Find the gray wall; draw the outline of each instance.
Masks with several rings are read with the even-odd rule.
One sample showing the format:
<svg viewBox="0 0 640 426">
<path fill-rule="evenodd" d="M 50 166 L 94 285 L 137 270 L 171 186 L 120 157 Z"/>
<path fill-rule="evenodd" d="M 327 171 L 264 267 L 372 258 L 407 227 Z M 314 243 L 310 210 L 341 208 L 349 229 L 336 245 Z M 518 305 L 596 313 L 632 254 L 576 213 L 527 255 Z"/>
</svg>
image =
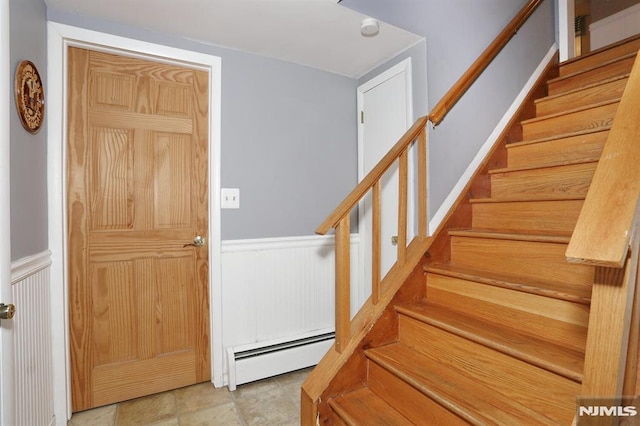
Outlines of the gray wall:
<svg viewBox="0 0 640 426">
<path fill-rule="evenodd" d="M 12 98 L 4 102 L 11 102 L 10 142 L 11 146 L 11 257 L 13 261 L 44 251 L 48 248 L 47 221 L 47 174 L 46 151 L 46 114 L 44 125 L 38 133 L 33 135 L 23 129 Z M 19 62 L 26 59 L 35 64 L 42 79 L 46 82 L 47 73 L 46 7 L 43 0 L 11 0 L 10 5 L 10 58 L 12 70 L 15 70 Z M 13 82 L 2 82 L 13 87 Z"/>
<path fill-rule="evenodd" d="M 437 128 L 429 131 L 430 161 L 430 214 L 434 213 L 443 202 L 544 56 L 555 41 L 554 1 L 546 0 L 462 99 Z M 343 0 L 341 4 L 426 37 L 427 56 L 428 104 L 431 109 L 437 102 L 490 43 L 525 3 L 525 0 L 488 0 L 480 2 L 473 0 L 396 0 L 392 3 L 385 0 Z"/>
<path fill-rule="evenodd" d="M 437 209 L 449 194 L 480 148 L 487 139 L 555 41 L 553 1 L 547 0 L 539 8 L 520 31 L 515 36 L 438 127 L 430 131 L 430 202 L 433 209 Z M 458 58 L 457 65 L 449 70 L 446 59 L 440 61 L 432 57 L 428 57 L 429 64 L 434 63 L 433 74 L 429 68 L 429 79 L 434 74 L 443 76 L 429 88 L 430 105 L 434 105 L 439 99 L 472 62 L 471 57 L 466 62 Z M 512 11 L 486 39 L 484 44 L 473 52 L 474 59 L 491 41 L 516 12 Z M 463 49 L 464 42 L 459 39 L 457 45 L 451 49 Z M 466 36 L 472 38 L 472 33 Z"/>
<path fill-rule="evenodd" d="M 357 183 L 357 134 L 355 118 L 357 81 L 353 79 L 307 67 L 215 46 L 206 45 L 176 37 L 80 16 L 49 8 L 48 13 L 49 20 L 117 35 L 218 56 L 222 58 L 222 112 L 221 187 L 240 188 L 240 210 L 222 210 L 222 239 L 236 239 L 311 235 L 324 218 Z"/>
<path fill-rule="evenodd" d="M 356 80 L 309 68 L 247 54 L 236 54 L 223 56 L 223 90 L 222 183 L 227 186 L 240 188 L 240 210 L 223 210 L 223 238 L 249 238 L 313 234 L 315 229 L 357 183 Z"/>
</svg>

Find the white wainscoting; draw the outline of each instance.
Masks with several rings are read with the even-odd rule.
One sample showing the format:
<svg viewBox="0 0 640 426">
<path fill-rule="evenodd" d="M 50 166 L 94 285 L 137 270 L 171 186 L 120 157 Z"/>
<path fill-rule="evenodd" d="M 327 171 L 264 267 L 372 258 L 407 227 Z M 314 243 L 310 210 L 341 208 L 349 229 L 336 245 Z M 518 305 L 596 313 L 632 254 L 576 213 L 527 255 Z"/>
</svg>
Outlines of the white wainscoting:
<svg viewBox="0 0 640 426">
<path fill-rule="evenodd" d="M 594 22 L 590 25 L 590 35 L 591 51 L 608 45 L 640 33 L 640 3 L 626 9 L 598 21 Z"/>
<path fill-rule="evenodd" d="M 334 288 L 335 278 L 334 255 L 334 236 L 326 236 L 317 236 L 244 240 L 228 240 L 222 242 L 222 310 L 223 346 L 226 354 L 250 348 L 257 348 L 310 336 L 334 331 Z M 353 316 L 368 297 L 363 290 L 359 272 L 358 259 L 359 238 L 357 234 L 351 237 L 351 311 Z M 326 346 L 318 345 L 318 353 L 311 353 L 307 365 L 314 365 L 326 351 Z M 284 372 L 281 367 L 273 365 L 269 368 L 261 367 L 265 377 Z M 225 383 L 233 387 L 236 383 L 229 383 L 229 364 L 225 358 Z M 300 360 L 297 365 L 290 365 L 290 369 L 302 368 L 305 362 Z M 244 376 L 238 372 L 237 377 Z"/>
<path fill-rule="evenodd" d="M 16 314 L 13 320 L 15 343 L 15 377 L 16 425 L 55 425 L 54 406 L 51 337 L 50 280 L 51 253 L 47 251 L 40 254 L 21 259 L 12 263 L 12 285 Z"/>
</svg>

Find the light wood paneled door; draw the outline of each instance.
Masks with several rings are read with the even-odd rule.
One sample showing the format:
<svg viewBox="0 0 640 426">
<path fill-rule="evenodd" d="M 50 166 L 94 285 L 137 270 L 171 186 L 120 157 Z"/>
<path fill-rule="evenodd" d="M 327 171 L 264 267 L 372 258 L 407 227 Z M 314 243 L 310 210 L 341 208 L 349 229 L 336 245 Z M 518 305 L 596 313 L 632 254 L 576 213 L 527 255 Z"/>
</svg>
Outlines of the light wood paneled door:
<svg viewBox="0 0 640 426">
<path fill-rule="evenodd" d="M 197 235 L 208 238 L 208 74 L 204 71 L 71 47 L 68 53 L 69 112 L 68 119 L 68 224 L 70 343 L 73 412 L 209 380 L 211 375 L 209 342 L 208 247 L 189 245 Z"/>
</svg>

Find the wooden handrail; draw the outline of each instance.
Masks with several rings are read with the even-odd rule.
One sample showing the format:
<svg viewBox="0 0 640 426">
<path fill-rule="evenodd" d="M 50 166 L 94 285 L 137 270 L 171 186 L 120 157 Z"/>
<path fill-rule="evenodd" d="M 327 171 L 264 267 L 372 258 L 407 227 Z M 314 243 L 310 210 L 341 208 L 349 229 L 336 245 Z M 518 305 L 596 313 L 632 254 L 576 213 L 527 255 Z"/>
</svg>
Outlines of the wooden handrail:
<svg viewBox="0 0 640 426">
<path fill-rule="evenodd" d="M 567 259 L 571 262 L 593 264 L 618 268 L 623 267 L 628 254 L 631 228 L 640 194 L 640 119 L 640 56 L 638 54 L 621 100 L 612 126 L 566 253 Z"/>
<path fill-rule="evenodd" d="M 429 118 L 434 126 L 438 125 L 450 110 L 477 79 L 509 41 L 518 31 L 543 0 L 530 0 L 510 22 L 489 46 L 485 50 L 451 88 L 436 105 L 429 114 Z"/>
<path fill-rule="evenodd" d="M 344 216 L 350 213 L 351 211 L 396 160 L 417 137 L 424 131 L 429 117 L 425 116 L 418 119 L 413 125 L 379 162 L 338 206 L 322 223 L 315 231 L 318 234 L 323 235 L 336 226 Z"/>
</svg>

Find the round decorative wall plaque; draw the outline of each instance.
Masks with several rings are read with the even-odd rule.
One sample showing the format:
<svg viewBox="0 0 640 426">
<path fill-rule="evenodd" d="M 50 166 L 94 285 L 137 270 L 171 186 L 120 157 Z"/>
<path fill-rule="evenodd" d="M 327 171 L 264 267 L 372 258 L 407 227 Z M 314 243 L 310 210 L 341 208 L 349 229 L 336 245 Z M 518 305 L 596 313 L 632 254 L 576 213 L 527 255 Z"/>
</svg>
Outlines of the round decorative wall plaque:
<svg viewBox="0 0 640 426">
<path fill-rule="evenodd" d="M 23 126 L 30 133 L 37 133 L 40 129 L 44 119 L 45 107 L 44 87 L 37 69 L 33 63 L 25 60 L 18 65 L 15 75 L 15 99 L 17 110 Z"/>
</svg>

